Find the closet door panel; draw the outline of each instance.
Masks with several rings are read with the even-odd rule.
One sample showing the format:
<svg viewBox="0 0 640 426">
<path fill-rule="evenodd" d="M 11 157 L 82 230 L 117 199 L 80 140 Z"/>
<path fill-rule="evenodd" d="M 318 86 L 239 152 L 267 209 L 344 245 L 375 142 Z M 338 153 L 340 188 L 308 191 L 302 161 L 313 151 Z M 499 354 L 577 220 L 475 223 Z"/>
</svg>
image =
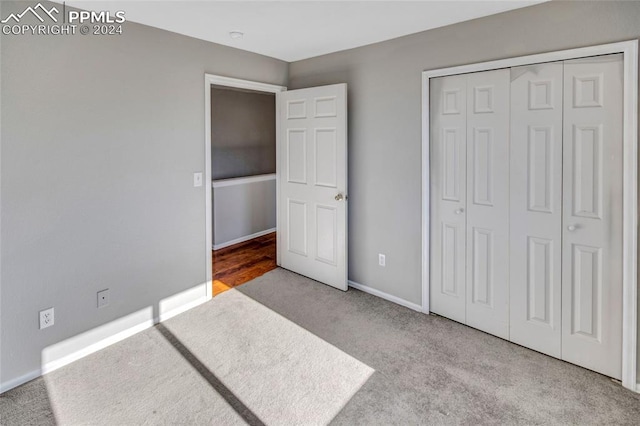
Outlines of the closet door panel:
<svg viewBox="0 0 640 426">
<path fill-rule="evenodd" d="M 508 69 L 469 74 L 467 84 L 467 251 L 466 279 L 467 285 L 467 324 L 471 326 L 503 338 L 509 338 L 508 310 L 509 296 L 509 159 L 509 89 L 510 73 Z"/>
<path fill-rule="evenodd" d="M 466 147 L 467 143 L 466 124 L 467 101 L 466 76 L 449 76 L 431 80 L 430 92 L 431 164 L 431 181 L 430 185 L 431 201 L 430 229 L 431 239 L 431 286 L 430 311 L 463 323 L 466 321 L 465 305 L 466 285 L 465 249 L 466 227 L 464 211 L 466 207 L 466 178 L 467 170 Z"/>
<path fill-rule="evenodd" d="M 510 340 L 517 343 L 555 357 L 561 357 L 561 318 L 562 240 L 562 156 L 563 62 L 559 62 L 511 68 L 510 213 Z"/>
<path fill-rule="evenodd" d="M 622 319 L 622 90 L 622 55 L 608 55 L 599 57 L 568 61 L 564 65 L 564 161 L 562 306 L 562 359 L 619 379 L 621 375 Z"/>
</svg>

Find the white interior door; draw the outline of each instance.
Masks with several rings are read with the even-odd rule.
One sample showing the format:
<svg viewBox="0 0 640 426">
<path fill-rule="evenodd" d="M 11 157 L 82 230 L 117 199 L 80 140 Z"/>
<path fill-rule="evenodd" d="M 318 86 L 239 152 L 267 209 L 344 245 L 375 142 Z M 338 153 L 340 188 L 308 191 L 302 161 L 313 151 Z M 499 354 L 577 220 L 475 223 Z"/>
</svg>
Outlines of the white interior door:
<svg viewBox="0 0 640 426">
<path fill-rule="evenodd" d="M 561 357 L 561 326 L 562 240 L 562 160 L 563 62 L 557 62 L 511 68 L 510 223 L 510 340 L 514 342 L 555 357 Z"/>
<path fill-rule="evenodd" d="M 430 188 L 431 200 L 430 224 L 431 232 L 431 265 L 430 270 L 431 294 L 430 311 L 466 324 L 466 217 L 464 213 L 466 207 L 467 141 L 466 127 L 467 93 L 467 75 L 436 78 L 431 80 L 430 93 L 430 103 L 431 119 L 430 125 L 431 155 L 432 160 Z"/>
<path fill-rule="evenodd" d="M 509 150 L 509 107 L 510 71 L 506 69 L 469 74 L 467 81 L 467 182 L 466 241 L 467 296 L 466 317 L 468 325 L 503 338 L 509 339 Z"/>
<path fill-rule="evenodd" d="M 562 310 L 562 359 L 566 360 L 615 378 L 621 378 L 622 317 L 622 130 L 622 55 L 610 55 L 564 62 L 564 174 Z"/>
<path fill-rule="evenodd" d="M 346 100 L 347 92 L 346 83 L 327 86 L 288 91 L 277 94 L 278 124 L 277 158 L 279 179 L 277 252 L 279 266 L 340 289 L 347 290 L 347 118 Z"/>
</svg>

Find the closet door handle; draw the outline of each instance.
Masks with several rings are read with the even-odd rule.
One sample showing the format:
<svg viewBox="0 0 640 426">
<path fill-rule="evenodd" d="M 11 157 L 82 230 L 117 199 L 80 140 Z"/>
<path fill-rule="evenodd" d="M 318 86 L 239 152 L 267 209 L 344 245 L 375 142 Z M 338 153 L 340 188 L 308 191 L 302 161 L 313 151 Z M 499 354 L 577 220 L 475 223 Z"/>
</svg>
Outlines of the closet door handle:
<svg viewBox="0 0 640 426">
<path fill-rule="evenodd" d="M 577 230 L 578 226 L 573 224 L 567 226 L 568 231 L 573 232 L 576 230 Z"/>
<path fill-rule="evenodd" d="M 456 210 L 453 212 L 457 215 L 463 214 L 464 212 L 464 208 L 460 208 Z"/>
</svg>

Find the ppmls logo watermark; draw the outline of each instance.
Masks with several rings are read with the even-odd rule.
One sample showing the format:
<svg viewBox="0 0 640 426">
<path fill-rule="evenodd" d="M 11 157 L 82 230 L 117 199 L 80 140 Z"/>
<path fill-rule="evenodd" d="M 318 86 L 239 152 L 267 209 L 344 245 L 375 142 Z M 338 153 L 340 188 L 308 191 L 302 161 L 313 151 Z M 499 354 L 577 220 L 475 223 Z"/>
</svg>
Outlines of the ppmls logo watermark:
<svg viewBox="0 0 640 426">
<path fill-rule="evenodd" d="M 0 21 L 3 35 L 74 35 L 78 33 L 84 35 L 117 35 L 122 34 L 122 25 L 126 20 L 124 11 L 120 10 L 115 12 L 105 11 L 94 11 L 74 10 L 66 11 L 66 3 L 62 4 L 62 14 L 55 5 L 49 9 L 38 2 L 35 6 L 28 6 L 20 13 L 11 13 Z"/>
</svg>

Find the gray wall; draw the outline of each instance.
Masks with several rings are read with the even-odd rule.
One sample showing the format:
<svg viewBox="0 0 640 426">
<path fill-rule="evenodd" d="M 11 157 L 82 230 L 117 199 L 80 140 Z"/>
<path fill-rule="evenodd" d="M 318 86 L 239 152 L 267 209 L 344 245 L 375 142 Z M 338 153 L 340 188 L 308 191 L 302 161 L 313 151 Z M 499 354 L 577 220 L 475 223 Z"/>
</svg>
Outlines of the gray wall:
<svg viewBox="0 0 640 426">
<path fill-rule="evenodd" d="M 349 275 L 350 279 L 415 303 L 421 303 L 421 71 L 544 52 L 640 38 L 640 2 L 554 2 L 539 5 L 441 28 L 381 43 L 297 62 L 290 64 L 289 89 L 345 82 L 349 85 Z M 386 253 L 386 269 L 377 265 L 377 253 Z"/>
<path fill-rule="evenodd" d="M 292 63 L 289 69 L 289 89 L 348 82 L 349 112 L 349 271 L 350 279 L 415 303 L 421 303 L 420 263 L 421 236 L 421 72 L 425 70 L 637 38 L 640 34 L 640 2 L 617 3 L 601 2 L 552 2 L 437 29 L 377 44 Z M 377 253 L 386 253 L 386 268 L 377 267 Z"/>
<path fill-rule="evenodd" d="M 38 369 L 43 348 L 149 306 L 157 313 L 159 301 L 205 281 L 205 264 L 210 261 L 205 250 L 205 193 L 209 186 L 193 188 L 193 171 L 204 171 L 204 73 L 210 73 L 282 85 L 287 83 L 287 63 L 133 23 L 126 23 L 122 36 L 2 36 L 1 67 L 1 237 L 1 381 L 6 382 Z M 51 306 L 56 308 L 55 326 L 38 331 L 38 311 Z M 96 310 L 96 291 L 111 288 L 111 304 L 106 308 Z M 1 2 L 1 15 L 23 11 L 24 3 Z"/>
<path fill-rule="evenodd" d="M 213 86 L 211 90 L 212 156 L 212 179 L 224 179 L 262 174 L 275 173 L 276 167 L 275 95 L 270 93 L 260 93 Z"/>
<path fill-rule="evenodd" d="M 214 245 L 218 245 L 276 227 L 276 178 L 270 180 L 222 187 L 213 189 L 213 225 L 214 233 L 213 237 Z"/>
</svg>

